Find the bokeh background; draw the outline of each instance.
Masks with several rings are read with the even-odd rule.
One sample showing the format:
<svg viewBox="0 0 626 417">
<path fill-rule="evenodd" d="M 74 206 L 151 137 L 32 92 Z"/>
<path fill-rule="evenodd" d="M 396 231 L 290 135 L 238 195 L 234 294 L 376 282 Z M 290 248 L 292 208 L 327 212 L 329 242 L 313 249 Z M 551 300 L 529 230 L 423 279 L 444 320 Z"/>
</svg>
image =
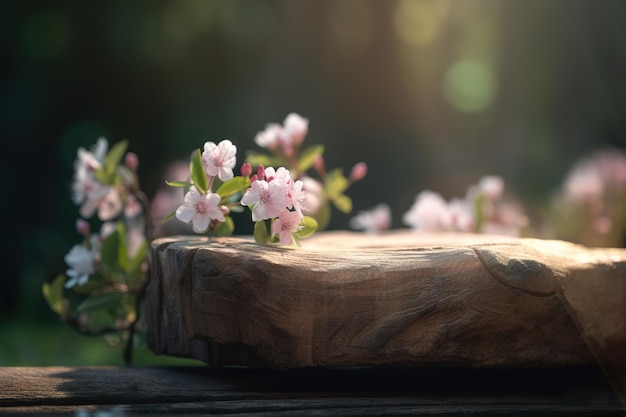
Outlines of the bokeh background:
<svg viewBox="0 0 626 417">
<path fill-rule="evenodd" d="M 92 145 L 100 135 L 114 143 L 125 138 L 140 159 L 140 176 L 145 193 L 152 197 L 163 184 L 165 168 L 209 140 L 231 139 L 241 149 L 259 150 L 252 139 L 269 122 L 281 122 L 288 113 L 297 112 L 311 121 L 307 142 L 325 144 L 327 166 L 348 169 L 359 160 L 369 164 L 368 176 L 348 191 L 358 211 L 386 201 L 392 207 L 394 227 L 402 227 L 401 218 L 421 189 L 435 189 L 447 197 L 459 196 L 483 174 L 499 175 L 532 213 L 559 187 L 568 168 L 578 159 L 601 147 L 626 148 L 626 2 L 619 0 L 319 0 L 31 1 L 0 2 L 2 62 L 0 84 L 2 218 L 5 227 L 0 296 L 0 365 L 87 364 L 121 363 L 120 350 L 110 349 L 100 340 L 79 336 L 63 326 L 41 298 L 41 285 L 66 269 L 62 256 L 80 239 L 73 228 L 78 209 L 70 201 L 69 186 L 77 147 Z M 348 228 L 349 216 L 334 212 L 330 229 Z M 145 363 L 162 360 L 146 354 Z"/>
</svg>

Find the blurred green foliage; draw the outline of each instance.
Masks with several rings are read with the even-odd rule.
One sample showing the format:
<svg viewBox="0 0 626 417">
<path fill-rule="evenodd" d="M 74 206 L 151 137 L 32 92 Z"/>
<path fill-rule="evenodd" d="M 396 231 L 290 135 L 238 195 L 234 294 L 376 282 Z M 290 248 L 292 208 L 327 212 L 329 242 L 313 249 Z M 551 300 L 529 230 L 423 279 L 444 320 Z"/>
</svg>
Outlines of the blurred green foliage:
<svg viewBox="0 0 626 417">
<path fill-rule="evenodd" d="M 81 366 L 124 365 L 123 354 L 124 345 L 120 343 L 112 345 L 106 342 L 102 336 L 97 337 L 81 335 L 77 333 L 68 326 L 60 321 L 43 325 L 38 322 L 22 318 L 10 322 L 3 326 L 0 336 L 3 340 L 0 344 L 0 366 Z M 144 343 L 136 347 L 133 358 L 133 365 L 160 365 L 195 366 L 202 365 L 203 362 L 193 359 L 175 357 L 155 354 L 148 349 Z"/>
</svg>

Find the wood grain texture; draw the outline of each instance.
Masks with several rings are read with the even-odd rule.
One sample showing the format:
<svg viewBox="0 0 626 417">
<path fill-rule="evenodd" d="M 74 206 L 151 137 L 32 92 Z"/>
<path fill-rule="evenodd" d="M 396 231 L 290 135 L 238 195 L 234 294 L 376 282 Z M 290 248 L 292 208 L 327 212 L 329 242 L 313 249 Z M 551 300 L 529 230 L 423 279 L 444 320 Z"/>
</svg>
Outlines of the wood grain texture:
<svg viewBox="0 0 626 417">
<path fill-rule="evenodd" d="M 413 366 L 535 367 L 580 365 L 595 362 L 594 356 L 625 347 L 626 317 L 626 249 L 592 249 L 565 242 L 462 234 L 421 235 L 410 232 L 392 232 L 382 235 L 345 232 L 325 232 L 304 241 L 301 249 L 259 245 L 246 238 L 205 239 L 196 237 L 179 237 L 156 240 L 152 247 L 152 276 L 147 299 L 148 338 L 150 347 L 157 353 L 198 358 L 212 365 L 242 365 L 283 368 L 374 365 Z M 615 355 L 611 367 L 624 358 Z"/>
<path fill-rule="evenodd" d="M 289 370 L 195 367 L 79 367 L 10 367 L 0 369 L 0 414 L 19 415 L 97 415 L 106 416 L 215 414 L 245 416 L 291 415 L 296 416 L 430 416 L 435 415 L 458 416 L 622 416 L 626 414 L 597 367 L 504 370 L 468 368 L 462 369 L 378 368 L 316 368 Z"/>
</svg>

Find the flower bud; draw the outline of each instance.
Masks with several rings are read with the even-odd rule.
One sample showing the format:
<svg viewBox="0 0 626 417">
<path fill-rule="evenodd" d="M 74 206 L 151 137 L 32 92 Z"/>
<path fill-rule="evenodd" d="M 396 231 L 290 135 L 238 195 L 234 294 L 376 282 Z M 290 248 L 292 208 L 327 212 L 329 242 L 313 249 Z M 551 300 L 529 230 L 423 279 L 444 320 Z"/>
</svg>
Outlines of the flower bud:
<svg viewBox="0 0 626 417">
<path fill-rule="evenodd" d="M 88 222 L 81 218 L 78 218 L 76 222 L 76 229 L 79 234 L 85 237 L 88 237 L 90 233 L 90 226 Z"/>
<path fill-rule="evenodd" d="M 265 170 L 263 165 L 261 164 L 260 163 L 257 169 L 257 178 L 260 180 L 265 180 Z"/>
<path fill-rule="evenodd" d="M 354 181 L 358 181 L 362 179 L 366 176 L 367 172 L 367 166 L 364 162 L 360 162 L 356 164 L 355 164 L 351 171 L 349 179 L 354 182 Z"/>
<path fill-rule="evenodd" d="M 124 163 L 130 170 L 135 171 L 137 171 L 139 163 L 139 159 L 137 155 L 136 154 L 132 152 L 127 152 L 124 159 Z"/>
<path fill-rule="evenodd" d="M 318 155 L 314 160 L 313 165 L 315 170 L 319 173 L 323 173 L 325 170 L 325 164 L 324 159 L 322 155 Z"/>
<path fill-rule="evenodd" d="M 252 168 L 250 164 L 246 162 L 242 164 L 240 171 L 242 176 L 245 177 L 250 177 L 250 176 L 252 173 Z"/>
</svg>

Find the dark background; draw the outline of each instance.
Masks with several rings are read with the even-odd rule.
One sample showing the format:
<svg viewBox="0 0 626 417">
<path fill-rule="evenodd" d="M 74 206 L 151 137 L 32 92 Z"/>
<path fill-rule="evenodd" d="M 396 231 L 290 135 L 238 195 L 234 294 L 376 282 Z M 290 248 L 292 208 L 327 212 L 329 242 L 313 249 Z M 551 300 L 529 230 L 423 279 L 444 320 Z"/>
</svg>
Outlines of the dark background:
<svg viewBox="0 0 626 417">
<path fill-rule="evenodd" d="M 347 169 L 360 160 L 369 163 L 369 176 L 348 191 L 359 211 L 385 201 L 392 206 L 394 227 L 404 227 L 400 219 L 421 189 L 432 188 L 447 197 L 462 196 L 466 188 L 484 174 L 498 174 L 533 213 L 558 188 L 568 168 L 579 158 L 605 146 L 626 148 L 626 2 L 619 0 L 310 0 L 206 0 L 147 1 L 5 1 L 0 4 L 2 61 L 0 87 L 2 217 L 6 227 L 0 294 L 0 363 L 30 360 L 1 347 L 18 327 L 9 323 L 53 324 L 58 322 L 41 298 L 41 284 L 65 270 L 63 255 L 80 240 L 74 229 L 78 209 L 70 201 L 69 186 L 77 147 L 91 145 L 102 135 L 112 143 L 128 138 L 131 150 L 139 155 L 142 186 L 150 198 L 163 184 L 165 168 L 208 140 L 230 139 L 238 145 L 240 162 L 246 149 L 258 150 L 252 139 L 268 122 L 281 122 L 289 112 L 297 112 L 311 121 L 307 142 L 325 144 L 327 166 Z M 348 228 L 349 216 L 334 213 L 330 229 Z M 246 233 L 248 225 L 237 225 L 239 233 Z"/>
</svg>

